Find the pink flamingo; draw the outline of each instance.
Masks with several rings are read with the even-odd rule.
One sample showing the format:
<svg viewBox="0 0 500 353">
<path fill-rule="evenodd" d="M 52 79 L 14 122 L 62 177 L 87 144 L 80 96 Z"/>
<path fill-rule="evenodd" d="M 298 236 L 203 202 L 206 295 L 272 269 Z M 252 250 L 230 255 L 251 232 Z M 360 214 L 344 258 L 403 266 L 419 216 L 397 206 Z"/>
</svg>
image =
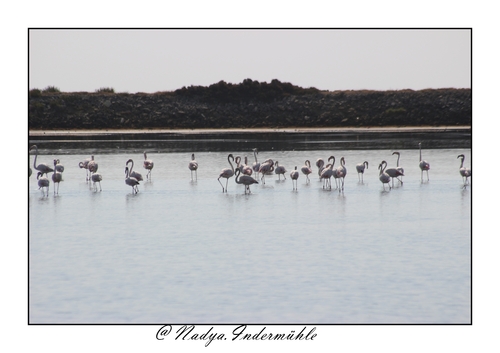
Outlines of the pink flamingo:
<svg viewBox="0 0 500 353">
<path fill-rule="evenodd" d="M 148 171 L 146 175 L 147 179 L 150 179 L 151 177 L 151 173 L 154 166 L 154 162 L 152 160 L 148 159 L 147 160 L 147 155 L 145 150 L 144 152 L 144 158 L 143 167 Z"/>
<path fill-rule="evenodd" d="M 227 192 L 227 189 L 228 179 L 234 175 L 234 168 L 231 162 L 231 158 L 232 159 L 234 163 L 234 158 L 232 154 L 229 154 L 227 158 L 231 168 L 226 168 L 221 171 L 217 180 L 221 184 L 222 188 L 222 192 Z M 226 178 L 226 187 L 224 190 L 224 186 L 220 181 L 221 176 L 222 178 Z"/>
<path fill-rule="evenodd" d="M 308 183 L 310 182 L 309 175 L 310 174 L 312 173 L 311 164 L 309 160 L 307 160 L 306 159 L 305 164 L 301 169 L 302 173 L 306 175 L 306 182 Z"/>
</svg>

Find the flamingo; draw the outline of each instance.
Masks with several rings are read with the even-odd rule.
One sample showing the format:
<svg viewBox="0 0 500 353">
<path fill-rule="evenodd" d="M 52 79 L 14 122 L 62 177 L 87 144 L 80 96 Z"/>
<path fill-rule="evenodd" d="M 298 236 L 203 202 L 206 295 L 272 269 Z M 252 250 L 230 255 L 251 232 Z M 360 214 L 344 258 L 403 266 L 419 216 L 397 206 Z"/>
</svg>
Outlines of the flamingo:
<svg viewBox="0 0 500 353">
<path fill-rule="evenodd" d="M 423 172 L 425 169 L 427 176 L 427 181 L 429 181 L 429 177 L 428 172 L 430 169 L 430 165 L 427 161 L 423 160 L 422 159 L 421 146 L 421 142 L 419 142 L 420 155 L 420 159 L 419 166 L 421 170 L 421 181 L 423 181 Z"/>
<path fill-rule="evenodd" d="M 333 176 L 334 172 L 333 167 L 335 163 L 335 157 L 331 155 L 328 159 L 328 161 L 333 160 L 333 163 L 329 164 L 325 167 L 322 170 L 320 177 L 320 179 L 323 179 L 323 186 L 324 190 L 328 185 L 330 190 L 331 188 L 331 177 Z"/>
<path fill-rule="evenodd" d="M 252 167 L 248 166 L 248 159 L 245 155 L 245 163 L 241 166 L 241 170 L 242 174 L 249 175 L 251 176 L 253 172 L 253 171 Z"/>
<path fill-rule="evenodd" d="M 54 164 L 55 167 L 54 168 L 55 171 L 62 173 L 64 172 L 64 167 L 61 163 L 60 165 L 60 160 L 58 159 L 53 160 L 57 163 Z"/>
<path fill-rule="evenodd" d="M 234 160 L 236 164 L 236 169 L 240 169 L 241 172 L 243 167 L 241 163 L 241 158 L 240 156 L 236 156 L 234 159 Z"/>
<path fill-rule="evenodd" d="M 95 155 L 92 155 L 87 167 L 90 174 L 97 172 L 98 168 L 98 165 L 96 161 L 95 163 L 94 156 Z M 90 177 L 87 179 L 90 180 Z"/>
<path fill-rule="evenodd" d="M 99 173 L 94 173 L 91 175 L 91 179 L 93 183 L 95 193 L 97 190 L 96 183 L 98 182 L 100 187 L 100 191 L 102 191 L 101 183 L 100 183 L 102 180 L 102 175 Z"/>
<path fill-rule="evenodd" d="M 90 161 L 90 158 L 88 158 L 83 161 L 84 162 L 79 162 L 79 167 L 85 169 L 86 169 L 86 181 L 90 180 L 89 179 L 88 169 L 88 165 Z"/>
<path fill-rule="evenodd" d="M 49 180 L 47 177 L 43 177 L 43 173 L 39 171 L 37 174 L 37 177 L 39 189 L 42 189 L 42 192 L 45 197 L 45 193 L 44 188 L 47 188 L 47 195 L 48 197 L 50 181 Z"/>
<path fill-rule="evenodd" d="M 54 183 L 54 196 L 56 193 L 56 183 L 57 185 L 57 193 L 58 195 L 59 186 L 61 181 L 63 181 L 62 176 L 62 172 L 57 171 L 57 167 L 56 169 L 58 159 L 54 159 L 54 169 L 55 169 L 52 175 L 52 180 Z"/>
<path fill-rule="evenodd" d="M 307 160 L 306 159 L 305 164 L 301 169 L 302 173 L 306 175 L 306 183 L 308 183 L 310 182 L 309 175 L 310 174 L 312 173 L 311 164 L 309 160 Z"/>
<path fill-rule="evenodd" d="M 128 164 L 131 163 L 131 165 L 130 169 L 129 174 L 131 178 L 135 178 L 138 181 L 143 181 L 143 179 L 142 174 L 139 173 L 135 171 L 133 171 L 134 163 L 132 159 L 128 159 L 130 160 L 127 160 L 126 165 L 128 168 Z M 90 171 L 90 166 L 89 169 Z"/>
<path fill-rule="evenodd" d="M 265 175 L 273 170 L 274 170 L 274 163 L 271 159 L 267 159 L 262 165 L 261 163 L 258 173 L 261 173 L 262 175 L 261 180 L 265 185 Z"/>
<path fill-rule="evenodd" d="M 465 157 L 463 154 L 461 154 L 456 157 L 458 158 L 456 159 L 461 158 L 461 162 L 459 171 L 462 178 L 464 182 L 464 186 L 469 183 L 468 180 L 469 176 L 470 178 L 472 174 L 471 172 L 471 169 L 464 167 L 463 166 L 464 161 Z"/>
<path fill-rule="evenodd" d="M 359 176 L 361 173 L 361 182 L 363 182 L 363 176 L 365 168 L 365 166 L 367 170 L 368 168 L 368 161 L 363 161 L 365 162 L 356 165 L 356 169 L 358 173 L 358 181 L 360 180 L 360 176 Z"/>
<path fill-rule="evenodd" d="M 235 181 L 237 184 L 241 184 L 245 185 L 245 194 L 246 194 L 248 190 L 249 195 L 251 193 L 250 189 L 250 185 L 253 184 L 258 184 L 258 181 L 256 180 L 252 177 L 247 175 L 243 175 L 240 177 L 241 170 L 237 169 L 235 171 L 236 178 Z"/>
<path fill-rule="evenodd" d="M 47 174 L 48 173 L 53 172 L 53 169 L 46 164 L 42 163 L 37 166 L 36 163 L 37 158 L 38 154 L 38 150 L 37 145 L 34 145 L 30 147 L 30 150 L 34 148 L 36 149 L 36 152 L 34 162 L 34 169 L 35 169 L 42 173 L 42 177 L 44 173 L 46 176 Z"/>
<path fill-rule="evenodd" d="M 341 165 L 337 168 L 337 176 L 336 178 L 341 178 L 342 184 L 341 190 L 344 190 L 344 179 L 347 173 L 347 170 L 345 166 L 345 158 L 343 157 L 341 157 L 340 162 Z M 333 176 L 335 177 L 335 175 Z"/>
<path fill-rule="evenodd" d="M 402 185 L 403 183 L 402 179 L 398 178 L 401 176 L 404 176 L 404 172 L 403 168 L 399 167 L 395 167 L 397 168 L 388 168 L 384 171 L 391 177 L 392 183 L 392 187 L 394 187 L 394 178 L 396 178 Z M 398 166 L 399 164 L 399 152 L 394 152 L 393 155 L 396 154 L 398 154 Z"/>
<path fill-rule="evenodd" d="M 398 178 L 400 177 L 398 176 L 404 176 L 401 171 L 396 168 L 387 168 L 385 171 L 385 173 L 389 175 L 392 181 L 392 187 L 394 187 L 394 178 L 398 179 L 398 181 L 402 184 L 403 184 L 402 180 Z"/>
<path fill-rule="evenodd" d="M 139 181 L 134 177 L 130 177 L 128 166 L 126 166 L 125 171 L 126 178 L 125 179 L 125 183 L 128 185 L 132 187 L 132 193 L 138 193 L 138 189 L 137 185 L 139 185 Z"/>
<path fill-rule="evenodd" d="M 258 152 L 257 148 L 254 148 L 253 150 L 255 161 L 252 166 L 253 171 L 256 173 L 257 179 L 258 177 L 259 170 L 260 168 L 260 164 L 257 160 L 257 156 Z"/>
<path fill-rule="evenodd" d="M 382 182 L 384 190 L 385 190 L 385 184 L 389 184 L 391 178 L 389 175 L 390 174 L 385 173 L 385 168 L 387 167 L 387 163 L 384 159 L 379 165 L 378 169 L 380 169 L 379 178 L 380 181 Z M 391 186 L 389 185 L 389 189 L 391 189 Z"/>
<path fill-rule="evenodd" d="M 316 166 L 318 167 L 318 177 L 319 175 L 321 180 L 321 174 L 324 168 L 325 163 L 323 159 L 322 158 L 318 158 L 316 162 Z"/>
<path fill-rule="evenodd" d="M 285 172 L 286 174 L 286 170 L 284 166 L 280 166 L 278 161 L 276 161 L 275 164 L 276 165 L 275 172 L 279 177 L 279 181 L 282 174 L 285 180 L 286 179 Z"/>
<path fill-rule="evenodd" d="M 191 180 L 193 180 L 193 170 L 195 173 L 196 179 L 197 181 L 197 174 L 198 164 L 196 160 L 195 161 L 195 157 L 194 152 L 191 157 L 191 161 L 189 162 L 188 167 L 190 169 L 191 173 Z"/>
<path fill-rule="evenodd" d="M 300 174 L 299 173 L 297 170 L 297 166 L 296 165 L 294 170 L 290 172 L 290 177 L 292 180 L 292 185 L 294 190 L 297 190 L 297 181 L 299 177 Z M 307 174 L 306 175 L 307 177 Z"/>
<path fill-rule="evenodd" d="M 404 171 L 403 166 L 402 168 L 399 164 L 400 158 L 400 152 L 396 152 L 398 151 L 392 153 L 394 154 L 392 155 L 397 154 L 398 158 L 397 159 L 397 164 L 396 169 L 400 171 L 403 174 L 400 176 L 404 176 Z M 401 177 L 401 184 L 403 183 Z"/>
<path fill-rule="evenodd" d="M 143 166 L 148 172 L 146 175 L 146 176 L 148 180 L 151 176 L 151 173 L 154 166 L 154 162 L 152 160 L 148 159 L 147 160 L 147 155 L 145 150 L 144 152 L 144 159 Z"/>
<path fill-rule="evenodd" d="M 235 160 L 232 154 L 229 154 L 227 158 L 231 168 L 226 168 L 221 171 L 217 180 L 218 180 L 222 187 L 222 192 L 227 192 L 227 189 L 228 179 L 233 176 L 235 171 L 233 166 L 231 162 L 231 158 L 232 159 L 234 163 Z M 221 176 L 222 178 L 226 178 L 226 187 L 224 190 L 224 186 L 220 181 Z"/>
</svg>

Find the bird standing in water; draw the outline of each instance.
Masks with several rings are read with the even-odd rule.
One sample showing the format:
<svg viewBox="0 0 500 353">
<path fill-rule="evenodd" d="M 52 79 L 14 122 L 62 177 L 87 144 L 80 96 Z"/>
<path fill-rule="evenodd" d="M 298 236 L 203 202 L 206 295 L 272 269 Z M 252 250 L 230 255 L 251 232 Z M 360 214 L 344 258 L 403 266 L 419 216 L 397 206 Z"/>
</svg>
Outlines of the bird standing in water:
<svg viewBox="0 0 500 353">
<path fill-rule="evenodd" d="M 53 172 L 53 169 L 46 164 L 42 163 L 37 166 L 36 163 L 37 158 L 38 154 L 38 150 L 37 145 L 34 145 L 30 147 L 30 150 L 34 148 L 35 148 L 36 152 L 34 162 L 34 169 L 38 170 L 42 175 L 42 177 L 44 173 L 46 176 L 48 173 Z"/>
<path fill-rule="evenodd" d="M 391 187 L 389 184 L 391 177 L 390 178 L 389 174 L 385 173 L 385 168 L 387 167 L 387 163 L 385 160 L 380 163 L 378 168 L 380 169 L 379 178 L 380 181 L 382 182 L 384 190 L 385 190 L 385 184 L 387 184 L 389 185 L 389 189 L 391 189 Z"/>
<path fill-rule="evenodd" d="M 423 181 L 423 171 L 426 171 L 427 177 L 427 181 L 429 181 L 429 177 L 428 172 L 430 169 L 430 165 L 427 161 L 423 160 L 422 161 L 421 143 L 420 141 L 419 143 L 420 155 L 420 159 L 419 166 L 421 170 L 421 181 Z"/>
<path fill-rule="evenodd" d="M 309 160 L 307 160 L 306 159 L 305 164 L 301 169 L 302 173 L 306 175 L 306 183 L 308 183 L 310 182 L 309 175 L 310 174 L 312 173 L 311 164 Z"/>
<path fill-rule="evenodd" d="M 221 171 L 217 180 L 218 180 L 222 187 L 222 192 L 227 192 L 227 189 L 228 179 L 234 175 L 234 168 L 231 162 L 231 158 L 232 159 L 234 163 L 234 158 L 232 154 L 229 154 L 227 158 L 231 168 L 226 168 Z M 225 189 L 223 185 L 220 181 L 221 176 L 222 178 L 226 178 L 226 186 Z"/>
<path fill-rule="evenodd" d="M 191 157 L 191 161 L 189 162 L 188 167 L 190 169 L 191 173 L 191 180 L 193 180 L 193 171 L 195 172 L 195 176 L 197 181 L 197 174 L 198 164 L 196 160 L 195 161 L 195 157 L 194 152 Z"/>
<path fill-rule="evenodd" d="M 464 186 L 468 184 L 469 184 L 469 182 L 468 178 L 471 177 L 471 169 L 463 166 L 465 157 L 463 154 L 461 154 L 457 156 L 457 160 L 459 158 L 461 158 L 461 162 L 459 170 L 460 175 L 461 175 L 464 182 Z"/>
<path fill-rule="evenodd" d="M 295 169 L 290 172 L 290 177 L 292 180 L 292 182 L 293 190 L 297 190 L 297 186 L 299 175 L 300 175 L 297 169 L 297 166 L 295 166 Z M 307 174 L 306 175 L 307 177 Z"/>
<path fill-rule="evenodd" d="M 148 159 L 147 160 L 147 155 L 145 151 L 144 153 L 144 158 L 143 167 L 148 171 L 146 175 L 147 179 L 150 179 L 151 177 L 151 173 L 154 166 L 154 162 L 152 160 Z"/>
<path fill-rule="evenodd" d="M 358 181 L 361 181 L 363 184 L 363 175 L 366 167 L 367 170 L 368 168 L 368 161 L 363 161 L 365 162 L 356 165 L 356 169 L 358 173 Z M 361 173 L 361 177 L 360 179 L 360 175 Z"/>
<path fill-rule="evenodd" d="M 236 177 L 235 181 L 237 184 L 241 184 L 245 185 L 245 194 L 249 194 L 251 193 L 250 189 L 250 185 L 252 184 L 256 184 L 259 182 L 252 177 L 247 175 L 242 175 L 240 178 L 240 173 L 241 173 L 239 169 L 236 169 L 235 172 Z"/>
<path fill-rule="evenodd" d="M 52 175 L 52 179 L 54 183 L 54 196 L 56 193 L 58 194 L 59 186 L 61 181 L 63 181 L 62 174 L 62 172 L 57 171 L 57 167 L 56 169 L 58 159 L 54 159 L 54 171 Z M 56 183 L 57 185 L 57 192 L 56 191 Z"/>
</svg>

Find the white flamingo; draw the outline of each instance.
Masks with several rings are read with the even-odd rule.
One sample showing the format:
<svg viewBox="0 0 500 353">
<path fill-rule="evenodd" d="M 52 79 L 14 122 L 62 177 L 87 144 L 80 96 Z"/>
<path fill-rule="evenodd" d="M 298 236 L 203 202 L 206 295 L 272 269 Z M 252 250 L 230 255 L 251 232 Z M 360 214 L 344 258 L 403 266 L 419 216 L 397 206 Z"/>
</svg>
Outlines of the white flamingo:
<svg viewBox="0 0 500 353">
<path fill-rule="evenodd" d="M 95 193 L 97 191 L 97 187 L 96 183 L 99 183 L 100 191 L 102 191 L 101 183 L 102 179 L 102 175 L 99 173 L 94 173 L 91 175 L 91 179 L 93 183 Z"/>
<path fill-rule="evenodd" d="M 325 163 L 323 159 L 322 158 L 318 158 L 316 162 L 316 166 L 318 167 L 318 177 L 319 175 L 321 180 L 321 174 L 323 170 L 325 167 Z"/>
<path fill-rule="evenodd" d="M 464 182 L 464 186 L 467 184 L 469 184 L 468 178 L 472 176 L 471 169 L 469 168 L 467 168 L 463 166 L 465 157 L 464 154 L 461 154 L 457 156 L 457 160 L 459 158 L 461 158 L 461 162 L 459 170 L 460 174 L 461 175 Z"/>
<path fill-rule="evenodd" d="M 402 173 L 401 178 L 401 183 L 403 183 L 402 180 L 402 176 L 404 176 L 404 168 L 399 165 L 400 159 L 400 152 L 396 151 L 397 152 L 393 152 L 393 156 L 395 153 L 398 157 L 397 160 L 397 164 L 396 169 L 400 171 Z"/>
<path fill-rule="evenodd" d="M 430 169 L 430 165 L 427 161 L 423 160 L 422 161 L 421 143 L 420 141 L 419 143 L 420 155 L 420 159 L 419 166 L 421 170 L 421 181 L 423 181 L 423 171 L 426 171 L 427 177 L 427 181 L 429 181 L 429 177 L 428 172 Z"/>
<path fill-rule="evenodd" d="M 253 184 L 259 184 L 257 183 L 259 182 L 252 177 L 247 175 L 241 175 L 241 178 L 240 175 L 241 171 L 238 169 L 235 170 L 235 174 L 236 176 L 235 181 L 237 184 L 241 184 L 245 185 L 245 194 L 246 194 L 248 190 L 249 195 L 251 193 L 250 189 L 250 185 Z"/>
<path fill-rule="evenodd" d="M 340 190 L 344 190 L 344 179 L 347 173 L 347 170 L 345 166 L 345 158 L 343 157 L 341 157 L 340 161 L 340 165 L 337 169 L 337 178 L 341 179 L 342 185 L 341 189 L 339 185 L 340 192 Z M 334 176 L 335 178 L 335 175 Z"/>
<path fill-rule="evenodd" d="M 366 167 L 367 170 L 368 168 L 368 161 L 363 161 L 365 162 L 356 165 L 356 169 L 358 174 L 358 181 L 361 180 L 359 181 L 363 182 L 363 175 Z M 361 177 L 360 179 L 360 175 L 361 173 Z"/>
<path fill-rule="evenodd" d="M 297 166 L 295 166 L 295 169 L 290 172 L 290 177 L 292 180 L 292 185 L 294 190 L 297 190 L 297 186 L 299 175 L 300 175 L 297 169 Z M 307 174 L 306 175 L 307 177 Z"/>
<path fill-rule="evenodd" d="M 61 163 L 60 165 L 60 161 L 59 159 L 55 159 L 56 163 L 54 167 L 54 170 L 58 172 L 63 173 L 64 171 L 64 167 Z"/>
<path fill-rule="evenodd" d="M 37 177 L 39 189 L 42 189 L 42 192 L 45 197 L 45 188 L 47 188 L 47 197 L 48 195 L 50 182 L 48 178 L 43 176 L 42 172 L 39 171 L 37 174 Z"/>
<path fill-rule="evenodd" d="M 62 172 L 57 171 L 56 167 L 57 163 L 57 159 L 54 159 L 54 171 L 52 175 L 52 180 L 54 183 L 54 196 L 56 193 L 56 183 L 57 185 L 57 193 L 58 195 L 59 186 L 61 181 L 63 181 L 62 174 Z"/>
<path fill-rule="evenodd" d="M 88 164 L 87 167 L 90 174 L 97 172 L 98 168 L 98 164 L 94 159 L 94 154 L 93 156 L 92 154 L 91 159 Z M 90 177 L 87 179 L 90 180 Z"/>
<path fill-rule="evenodd" d="M 79 166 L 82 170 L 82 168 L 86 170 L 86 181 L 90 180 L 89 179 L 88 165 L 90 161 L 90 158 L 88 158 L 83 161 L 84 162 L 79 162 Z"/>
<path fill-rule="evenodd" d="M 143 179 L 142 174 L 139 173 L 133 170 L 134 164 L 134 163 L 132 159 L 128 159 L 130 160 L 127 160 L 126 165 L 128 168 L 128 164 L 131 163 L 131 166 L 129 171 L 129 175 L 131 178 L 135 178 L 138 181 L 143 181 Z M 90 169 L 90 164 L 89 166 L 89 171 Z"/>
<path fill-rule="evenodd" d="M 42 163 L 37 166 L 36 163 L 37 158 L 38 154 L 38 150 L 37 145 L 34 145 L 30 147 L 30 150 L 34 148 L 35 148 L 36 152 L 34 162 L 34 169 L 38 170 L 42 175 L 42 177 L 44 173 L 47 176 L 48 173 L 53 172 L 53 169 L 46 164 Z"/>
<path fill-rule="evenodd" d="M 274 163 L 271 159 L 267 159 L 262 165 L 261 163 L 258 173 L 261 173 L 262 175 L 261 180 L 265 185 L 265 175 L 268 173 L 272 172 L 274 169 Z"/>
<path fill-rule="evenodd" d="M 257 156 L 258 152 L 257 148 L 254 148 L 253 150 L 255 161 L 252 166 L 252 168 L 255 173 L 257 178 L 258 178 L 259 168 L 260 170 L 260 164 L 257 160 Z"/>
<path fill-rule="evenodd" d="M 188 167 L 190 169 L 191 173 L 191 180 L 193 180 L 193 171 L 195 172 L 195 176 L 197 181 L 197 174 L 198 164 L 196 160 L 195 161 L 195 157 L 194 152 L 191 157 L 191 161 L 189 162 Z"/>
<path fill-rule="evenodd" d="M 384 171 L 391 177 L 392 183 L 392 187 L 394 187 L 394 178 L 396 178 L 401 184 L 402 186 L 403 182 L 402 179 L 398 178 L 401 176 L 404 176 L 404 170 L 400 167 L 391 167 L 393 168 L 388 168 Z M 398 162 L 399 160 L 399 152 L 396 152 L 392 154 L 398 154 Z"/>
<path fill-rule="evenodd" d="M 330 156 L 327 161 L 333 160 L 333 162 L 322 169 L 322 171 L 320 177 L 323 181 L 323 189 L 327 188 L 331 189 L 331 178 L 334 174 L 334 170 L 333 169 L 335 162 L 335 158 L 334 156 Z"/>
<path fill-rule="evenodd" d="M 306 160 L 305 163 L 306 164 L 302 167 L 301 168 L 302 173 L 305 175 L 306 175 L 306 183 L 308 183 L 310 182 L 309 175 L 310 174 L 312 173 L 311 164 L 309 160 Z"/>
<path fill-rule="evenodd" d="M 154 166 L 154 162 L 152 160 L 148 159 L 147 160 L 147 155 L 145 150 L 144 153 L 144 159 L 143 166 L 147 171 L 146 177 L 149 179 L 151 178 L 151 173 Z"/>
<path fill-rule="evenodd" d="M 280 181 L 281 174 L 282 176 L 283 174 L 284 179 L 286 179 L 285 172 L 286 174 L 286 168 L 284 166 L 280 166 L 279 163 L 279 161 L 276 161 L 275 164 L 276 165 L 275 170 L 275 172 L 278 176 Z"/>
<path fill-rule="evenodd" d="M 379 178 L 380 181 L 382 182 L 384 190 L 385 190 L 385 184 L 388 184 L 389 186 L 389 189 L 391 189 L 391 184 L 390 186 L 389 183 L 391 179 L 392 178 L 388 175 L 390 174 L 385 173 L 385 168 L 387 167 L 387 163 L 385 160 L 380 163 L 378 168 L 380 169 Z"/>
<path fill-rule="evenodd" d="M 125 177 L 126 175 L 125 182 L 126 184 L 132 187 L 132 193 L 138 194 L 138 185 L 140 184 L 138 180 L 134 177 L 131 177 L 130 175 L 128 166 L 126 166 L 125 171 Z"/>
<path fill-rule="evenodd" d="M 229 154 L 227 158 L 231 168 L 226 168 L 221 171 L 217 180 L 221 184 L 222 188 L 222 192 L 227 192 L 227 189 L 228 179 L 234 175 L 234 168 L 231 162 L 231 158 L 232 159 L 234 163 L 234 159 L 235 160 L 232 154 Z M 225 189 L 223 185 L 220 181 L 220 178 L 226 178 L 226 186 Z"/>
</svg>

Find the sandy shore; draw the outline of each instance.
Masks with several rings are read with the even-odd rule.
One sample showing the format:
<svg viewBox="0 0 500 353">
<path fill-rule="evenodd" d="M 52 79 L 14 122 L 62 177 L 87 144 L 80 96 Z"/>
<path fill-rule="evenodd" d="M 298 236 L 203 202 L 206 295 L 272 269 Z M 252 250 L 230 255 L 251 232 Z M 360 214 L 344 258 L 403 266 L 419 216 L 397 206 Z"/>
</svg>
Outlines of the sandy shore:
<svg viewBox="0 0 500 353">
<path fill-rule="evenodd" d="M 120 134 L 191 134 L 195 135 L 204 134 L 224 134 L 247 133 L 347 133 L 387 133 L 410 132 L 454 132 L 463 131 L 461 132 L 471 131 L 471 126 L 441 126 L 439 127 L 427 126 L 421 127 L 362 127 L 356 128 L 352 127 L 340 128 L 285 128 L 269 129 L 269 128 L 227 129 L 135 129 L 78 130 L 29 130 L 29 136 L 88 136 L 97 135 Z"/>
</svg>

